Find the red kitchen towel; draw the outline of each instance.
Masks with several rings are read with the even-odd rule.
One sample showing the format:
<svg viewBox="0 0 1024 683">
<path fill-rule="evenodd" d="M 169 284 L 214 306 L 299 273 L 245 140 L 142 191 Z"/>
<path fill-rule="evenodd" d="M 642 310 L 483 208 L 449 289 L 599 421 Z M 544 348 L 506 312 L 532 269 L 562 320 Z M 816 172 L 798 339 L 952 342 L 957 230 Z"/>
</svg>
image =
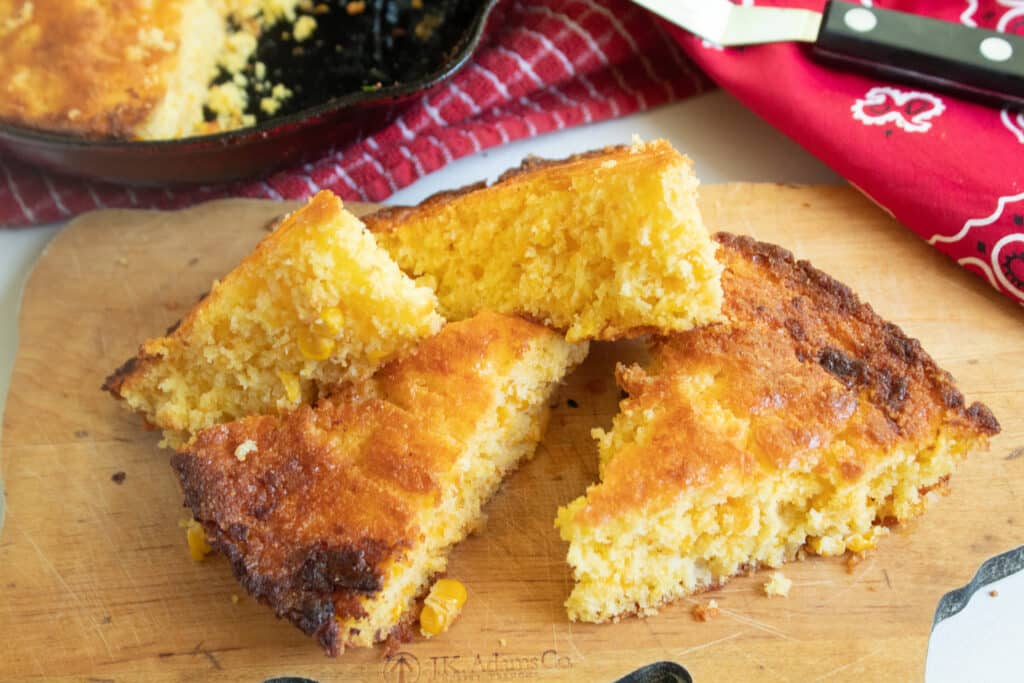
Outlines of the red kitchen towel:
<svg viewBox="0 0 1024 683">
<path fill-rule="evenodd" d="M 830 166 L 928 242 L 1008 296 L 1024 305 L 1024 112 L 978 105 L 915 87 L 836 70 L 810 59 L 809 47 L 792 43 L 722 49 L 673 27 L 667 27 L 691 58 L 723 88 Z M 898 10 L 1010 33 L 1024 34 L 1024 0 L 862 0 L 862 5 Z M 824 0 L 741 0 L 739 4 L 802 7 L 822 10 Z"/>
<path fill-rule="evenodd" d="M 363 141 L 335 150 L 326 150 L 321 160 L 279 172 L 264 180 L 190 189 L 142 189 L 88 182 L 41 172 L 11 159 L 0 159 L 0 226 L 18 226 L 60 221 L 89 210 L 108 207 L 177 208 L 219 197 L 234 196 L 281 199 L 303 199 L 326 187 L 347 200 L 379 201 L 455 159 L 511 141 L 585 123 L 626 115 L 711 88 L 710 82 L 685 57 L 654 16 L 624 0 L 605 2 L 597 0 L 503 1 L 494 9 L 484 42 L 470 63 L 445 85 L 405 111 L 401 118 Z"/>
</svg>

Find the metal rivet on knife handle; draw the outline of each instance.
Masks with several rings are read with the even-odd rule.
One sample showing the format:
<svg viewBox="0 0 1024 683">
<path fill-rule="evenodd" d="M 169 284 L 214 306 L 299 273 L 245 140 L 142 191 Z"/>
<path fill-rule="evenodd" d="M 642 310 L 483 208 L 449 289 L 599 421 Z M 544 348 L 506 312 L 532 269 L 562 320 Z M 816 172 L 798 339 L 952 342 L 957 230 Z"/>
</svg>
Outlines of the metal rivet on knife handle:
<svg viewBox="0 0 1024 683">
<path fill-rule="evenodd" d="M 873 30 L 878 24 L 878 19 L 871 11 L 862 7 L 857 7 L 851 9 L 846 12 L 843 18 L 845 24 L 851 29 L 863 33 Z"/>
<path fill-rule="evenodd" d="M 979 46 L 979 50 L 983 57 L 995 62 L 1003 62 L 1009 60 L 1013 55 L 1013 49 L 1009 42 L 1000 37 L 992 36 L 982 40 Z"/>
</svg>

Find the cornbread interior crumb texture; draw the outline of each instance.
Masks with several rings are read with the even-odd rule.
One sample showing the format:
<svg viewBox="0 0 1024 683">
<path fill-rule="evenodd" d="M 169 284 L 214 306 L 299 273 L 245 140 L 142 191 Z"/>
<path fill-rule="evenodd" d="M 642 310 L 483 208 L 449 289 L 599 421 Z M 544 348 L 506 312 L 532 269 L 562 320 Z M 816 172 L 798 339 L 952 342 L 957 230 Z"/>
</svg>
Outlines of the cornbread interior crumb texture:
<svg viewBox="0 0 1024 683">
<path fill-rule="evenodd" d="M 634 613 L 648 614 L 677 597 L 716 585 L 745 568 L 778 567 L 802 550 L 827 556 L 871 549 L 891 526 L 921 513 L 934 490 L 943 487 L 959 461 L 1000 429 L 984 404 L 966 406 L 951 377 L 896 326 L 884 321 L 846 287 L 778 247 L 720 233 L 726 322 L 654 340 L 649 365 L 618 367 L 618 382 L 627 394 L 609 432 L 594 430 L 599 445 L 600 482 L 558 512 L 556 525 L 569 545 L 568 557 L 576 582 L 566 604 L 571 619 L 599 622 Z"/>
<path fill-rule="evenodd" d="M 322 191 L 305 206 L 287 217 L 244 261 L 214 287 L 167 336 L 145 341 L 138 354 L 107 379 L 106 388 L 165 432 L 167 444 L 178 447 L 199 429 L 247 415 L 261 414 L 315 400 L 322 386 L 369 377 L 380 365 L 413 348 L 418 339 L 437 333 L 442 324 L 433 292 L 407 278 L 337 197 Z"/>
<path fill-rule="evenodd" d="M 341 388 L 314 407 L 304 406 L 280 416 L 249 417 L 200 432 L 187 450 L 172 456 L 189 506 L 205 528 L 214 548 L 226 554 L 245 589 L 336 654 L 347 646 L 370 646 L 409 625 L 415 600 L 445 568 L 450 547 L 480 525 L 482 504 L 495 492 L 505 474 L 532 453 L 545 428 L 550 395 L 563 376 L 586 356 L 587 343 L 571 344 L 544 327 L 516 318 L 485 312 L 465 321 L 447 324 L 438 335 L 421 343 L 414 354 L 389 364 L 369 381 Z M 234 455 L 242 445 L 252 442 L 243 461 Z"/>
<path fill-rule="evenodd" d="M 368 226 L 405 272 L 436 289 L 444 316 L 457 321 L 484 309 L 522 314 L 566 332 L 567 340 L 610 339 L 686 329 L 718 319 L 721 306 L 720 265 L 696 204 L 697 182 L 689 161 L 663 140 L 609 149 L 556 162 L 529 160 L 520 169 L 507 173 L 493 186 L 480 185 L 434 196 L 415 208 L 387 209 L 367 218 Z"/>
</svg>

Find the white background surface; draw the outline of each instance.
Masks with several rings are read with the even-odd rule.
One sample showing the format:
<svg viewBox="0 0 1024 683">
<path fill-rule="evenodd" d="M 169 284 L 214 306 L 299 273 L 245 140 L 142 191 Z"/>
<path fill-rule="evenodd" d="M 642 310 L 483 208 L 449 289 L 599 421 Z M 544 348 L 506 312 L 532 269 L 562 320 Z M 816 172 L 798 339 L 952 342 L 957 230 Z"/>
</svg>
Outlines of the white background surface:
<svg viewBox="0 0 1024 683">
<path fill-rule="evenodd" d="M 515 143 L 457 161 L 393 196 L 390 203 L 413 204 L 440 190 L 453 188 L 484 178 L 492 179 L 530 154 L 557 158 L 605 145 L 628 142 L 634 132 L 645 139 L 666 137 L 692 158 L 703 184 L 733 181 L 764 181 L 806 183 L 842 183 L 842 179 L 783 135 L 767 125 L 724 93 L 716 92 L 631 117 L 551 134 L 537 139 Z M 978 592 L 963 612 L 937 626 L 929 648 L 927 680 L 931 683 L 971 681 L 1024 681 L 1024 574 L 1018 574 Z M 0 232 L 0 408 L 7 391 L 11 364 L 16 347 L 16 312 L 22 283 L 36 258 L 57 227 Z M 998 597 L 989 597 L 988 589 L 998 589 Z M 905 680 L 896 671 L 892 680 Z"/>
</svg>

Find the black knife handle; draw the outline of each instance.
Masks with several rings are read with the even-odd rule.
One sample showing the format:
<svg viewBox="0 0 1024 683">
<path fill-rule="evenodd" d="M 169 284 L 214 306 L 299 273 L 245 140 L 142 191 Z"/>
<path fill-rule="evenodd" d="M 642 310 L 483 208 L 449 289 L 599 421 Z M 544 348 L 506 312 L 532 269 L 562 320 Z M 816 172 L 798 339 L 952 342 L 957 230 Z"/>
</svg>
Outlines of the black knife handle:
<svg viewBox="0 0 1024 683">
<path fill-rule="evenodd" d="M 821 27 L 814 49 L 816 55 L 892 79 L 943 91 L 989 103 L 1024 108 L 1024 37 L 987 30 L 896 11 L 864 7 L 857 3 L 834 0 L 826 5 Z"/>
</svg>

